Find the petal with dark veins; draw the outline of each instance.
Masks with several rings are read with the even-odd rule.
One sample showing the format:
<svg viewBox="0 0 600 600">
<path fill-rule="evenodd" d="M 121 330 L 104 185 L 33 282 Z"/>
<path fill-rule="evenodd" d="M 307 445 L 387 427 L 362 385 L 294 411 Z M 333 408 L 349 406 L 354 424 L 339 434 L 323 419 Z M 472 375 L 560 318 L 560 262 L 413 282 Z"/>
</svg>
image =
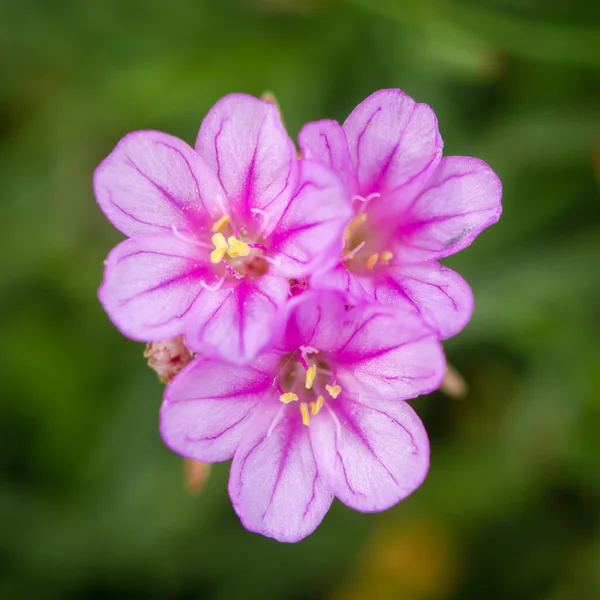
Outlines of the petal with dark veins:
<svg viewBox="0 0 600 600">
<path fill-rule="evenodd" d="M 297 407 L 287 407 L 278 403 L 264 403 L 259 409 L 234 457 L 230 473 L 229 493 L 236 512 L 247 529 L 283 542 L 296 542 L 313 532 L 320 523 L 332 503 L 333 495 L 320 479 L 309 439 L 308 428 L 302 425 Z"/>
<path fill-rule="evenodd" d="M 409 495 L 422 484 L 429 469 L 429 444 L 426 432 L 418 416 L 406 402 L 385 400 L 370 403 L 363 399 L 356 401 L 342 395 L 330 403 L 330 409 L 321 411 L 311 422 L 310 437 L 320 475 L 337 497 L 345 504 L 354 509 L 366 512 L 386 510 Z"/>
</svg>

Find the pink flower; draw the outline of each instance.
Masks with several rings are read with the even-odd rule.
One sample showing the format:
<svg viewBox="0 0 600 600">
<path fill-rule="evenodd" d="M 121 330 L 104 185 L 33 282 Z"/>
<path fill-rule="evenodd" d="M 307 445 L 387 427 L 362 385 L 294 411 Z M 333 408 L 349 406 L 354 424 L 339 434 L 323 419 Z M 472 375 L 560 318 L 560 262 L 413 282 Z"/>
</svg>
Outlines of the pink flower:
<svg viewBox="0 0 600 600">
<path fill-rule="evenodd" d="M 215 358 L 195 358 L 167 387 L 161 413 L 161 434 L 167 445 L 183 456 L 208 463 L 233 459 L 228 487 L 233 504 L 246 528 L 281 541 L 294 542 L 310 534 L 320 523 L 336 495 L 346 505 L 364 512 L 385 510 L 413 492 L 422 483 L 429 466 L 428 438 L 419 417 L 404 400 L 438 388 L 445 370 L 443 353 L 436 333 L 411 311 L 367 305 L 348 309 L 342 296 L 332 292 L 307 292 L 289 302 L 289 316 L 276 350 L 267 351 L 245 366 L 234 366 Z"/>
<path fill-rule="evenodd" d="M 460 275 L 438 263 L 438 259 L 451 255 L 468 246 L 483 229 L 497 221 L 501 213 L 501 182 L 487 164 L 475 158 L 453 156 L 442 158 L 442 144 L 434 112 L 426 105 L 416 103 L 399 89 L 379 90 L 357 106 L 342 126 L 334 121 L 321 121 L 307 124 L 300 133 L 300 144 L 304 158 L 316 159 L 334 170 L 343 178 L 348 196 L 354 204 L 354 216 L 345 234 L 345 258 L 331 273 L 315 275 L 310 281 L 313 287 L 341 289 L 355 300 L 372 300 L 394 306 L 411 306 L 445 338 L 455 334 L 466 325 L 472 313 L 473 301 L 470 288 Z"/>
<path fill-rule="evenodd" d="M 124 138 L 95 172 L 94 186 L 98 203 L 113 225 L 130 238 L 114 248 L 106 260 L 105 279 L 99 291 L 100 300 L 115 325 L 133 340 L 152 342 L 184 335 L 186 344 L 194 351 L 215 351 L 238 364 L 250 360 L 268 343 L 272 330 L 270 325 L 289 295 L 289 278 L 302 278 L 318 269 L 327 268 L 339 262 L 341 254 L 339 240 L 352 212 L 338 177 L 316 162 L 296 159 L 296 149 L 283 128 L 277 108 L 270 104 L 239 93 L 222 98 L 209 112 L 201 126 L 194 150 L 174 136 L 152 131 L 133 132 Z"/>
</svg>

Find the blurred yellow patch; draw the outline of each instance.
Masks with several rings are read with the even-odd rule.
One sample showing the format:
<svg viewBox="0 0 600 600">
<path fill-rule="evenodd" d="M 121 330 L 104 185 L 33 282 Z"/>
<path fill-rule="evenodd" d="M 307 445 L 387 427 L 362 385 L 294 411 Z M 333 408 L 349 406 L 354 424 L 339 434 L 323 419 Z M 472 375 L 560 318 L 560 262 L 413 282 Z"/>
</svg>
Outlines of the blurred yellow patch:
<svg viewBox="0 0 600 600">
<path fill-rule="evenodd" d="M 340 590 L 334 593 L 330 600 L 434 600 L 448 598 L 455 589 L 459 576 L 457 550 L 447 530 L 439 523 L 424 520 L 406 524 L 394 523 L 390 519 L 384 521 L 374 533 L 370 541 L 358 557 L 354 577 Z"/>
</svg>

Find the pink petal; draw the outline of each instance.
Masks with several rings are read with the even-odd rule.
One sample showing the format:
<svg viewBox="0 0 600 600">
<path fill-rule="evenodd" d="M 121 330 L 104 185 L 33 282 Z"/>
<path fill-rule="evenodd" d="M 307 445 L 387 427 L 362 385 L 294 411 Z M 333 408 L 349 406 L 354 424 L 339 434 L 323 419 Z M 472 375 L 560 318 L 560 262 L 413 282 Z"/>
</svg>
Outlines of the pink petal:
<svg viewBox="0 0 600 600">
<path fill-rule="evenodd" d="M 409 209 L 398 231 L 398 255 L 402 256 L 403 262 L 417 262 L 433 260 L 453 254 L 468 246 L 481 231 L 498 220 L 501 214 L 501 199 L 502 189 L 500 180 L 486 163 L 478 159 L 452 156 L 444 158 L 425 189 Z"/>
<path fill-rule="evenodd" d="M 217 462 L 232 458 L 260 401 L 269 395 L 276 395 L 277 391 L 271 385 L 279 363 L 279 355 L 264 354 L 248 366 L 237 366 L 219 361 L 203 358 L 197 358 L 172 380 L 166 389 L 161 412 L 161 434 L 167 446 L 183 456 L 206 462 Z"/>
<path fill-rule="evenodd" d="M 101 208 L 115 227 L 128 236 L 146 233 L 160 233 L 175 227 L 180 230 L 206 224 L 207 220 L 219 218 L 223 213 L 225 195 L 214 174 L 191 147 L 177 138 L 157 131 L 138 131 L 125 136 L 96 170 L 94 177 L 94 188 L 97 200 Z"/>
<path fill-rule="evenodd" d="M 306 427 L 301 424 L 298 411 L 288 408 L 281 414 L 277 403 L 266 402 L 259 408 L 257 414 L 234 457 L 230 474 L 229 493 L 236 512 L 247 529 L 284 542 L 296 542 L 310 534 L 319 525 L 331 504 L 333 496 L 319 478 Z"/>
<path fill-rule="evenodd" d="M 341 396 L 329 403 L 332 411 L 323 410 L 311 422 L 310 437 L 320 476 L 343 503 L 357 510 L 366 512 L 386 510 L 412 493 L 423 482 L 429 467 L 429 444 L 426 432 L 418 416 L 407 403 L 390 400 L 380 400 L 368 403 L 363 399 L 359 402 Z"/>
<path fill-rule="evenodd" d="M 386 197 L 392 196 L 397 192 L 402 192 L 396 202 L 407 203 L 419 192 L 439 163 L 443 144 L 437 128 L 437 119 L 429 106 L 415 103 L 413 99 L 396 88 L 375 92 L 355 108 L 343 125 L 349 145 L 351 161 L 357 177 L 360 193 L 365 196 L 376 191 L 384 195 L 381 202 L 383 211 L 388 201 Z"/>
<path fill-rule="evenodd" d="M 344 231 L 353 213 L 349 199 L 340 180 L 328 169 L 313 161 L 302 160 L 300 164 L 300 175 L 299 188 L 276 227 L 270 239 L 270 254 L 278 263 L 273 272 L 289 278 L 302 278 L 320 269 L 325 269 L 338 263 L 342 257 L 342 241 Z"/>
<path fill-rule="evenodd" d="M 339 348 L 341 327 L 345 319 L 345 299 L 343 295 L 333 292 L 319 292 L 310 290 L 288 302 L 287 311 L 287 321 L 280 349 L 284 352 L 294 351 L 302 346 L 310 346 L 323 352 L 331 351 Z"/>
<path fill-rule="evenodd" d="M 202 280 L 212 284 L 215 277 L 199 255 L 198 249 L 170 234 L 154 234 L 135 237 L 122 242 L 113 249 L 106 260 L 104 280 L 99 290 L 100 301 L 114 324 L 127 336 L 137 341 L 160 341 L 184 334 L 189 311 L 203 293 Z"/>
<path fill-rule="evenodd" d="M 343 322 L 339 323 L 339 346 L 334 356 L 338 367 L 338 378 L 343 389 L 366 396 L 402 400 L 412 398 L 439 388 L 445 372 L 445 357 L 436 333 L 425 325 L 418 315 L 396 307 L 392 309 L 370 305 L 362 305 L 347 311 Z"/>
<path fill-rule="evenodd" d="M 437 331 L 441 339 L 447 339 L 462 330 L 471 318 L 473 307 L 473 297 L 469 285 L 459 274 L 436 262 L 428 262 L 411 265 L 402 265 L 390 267 L 369 276 L 354 274 L 341 264 L 330 270 L 316 273 L 310 279 L 311 288 L 315 290 L 326 290 L 343 292 L 350 303 L 357 304 L 368 302 L 373 302 L 392 307 L 399 307 L 417 312 L 431 328 Z"/>
<path fill-rule="evenodd" d="M 264 231 L 269 232 L 280 217 L 288 203 L 296 186 L 297 168 L 296 150 L 294 144 L 285 131 L 278 110 L 274 105 L 243 94 L 231 94 L 218 101 L 203 120 L 195 146 L 197 152 L 215 171 L 230 200 L 233 217 L 246 222 L 254 217 L 252 209 L 266 212 L 269 218 Z"/>
<path fill-rule="evenodd" d="M 351 162 L 346 135 L 342 127 L 336 121 L 328 120 L 322 120 L 306 124 L 299 133 L 299 143 L 303 158 L 316 160 L 336 173 L 342 180 L 346 187 L 347 193 L 351 196 L 357 193 L 357 182 Z"/>
<path fill-rule="evenodd" d="M 280 309 L 289 295 L 289 282 L 283 278 L 268 275 L 255 279 L 246 279 L 235 285 L 205 294 L 201 303 L 197 303 L 191 316 L 195 328 L 187 332 L 186 343 L 192 350 L 207 352 L 211 349 L 233 363 L 242 364 L 249 362 L 268 344 L 276 328 Z"/>
<path fill-rule="evenodd" d="M 343 263 L 339 263 L 336 267 L 327 271 L 319 271 L 312 275 L 310 279 L 310 285 L 312 289 L 338 291 L 346 295 L 347 299 L 353 303 L 358 303 L 372 300 L 373 294 L 373 278 L 369 276 L 360 276 L 348 270 Z"/>
<path fill-rule="evenodd" d="M 430 262 L 413 265 L 403 265 L 386 269 L 383 275 L 377 277 L 374 299 L 388 306 L 398 306 L 415 309 L 425 321 L 429 325 L 438 332 L 443 340 L 461 331 L 471 318 L 473 307 L 473 296 L 469 285 L 459 274 L 436 262 Z"/>
</svg>

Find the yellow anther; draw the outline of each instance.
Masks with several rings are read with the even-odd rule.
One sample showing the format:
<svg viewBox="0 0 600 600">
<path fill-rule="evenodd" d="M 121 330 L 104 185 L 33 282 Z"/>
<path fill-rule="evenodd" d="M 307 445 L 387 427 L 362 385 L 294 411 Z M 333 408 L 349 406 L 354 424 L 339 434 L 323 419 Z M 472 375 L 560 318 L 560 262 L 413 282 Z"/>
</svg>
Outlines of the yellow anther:
<svg viewBox="0 0 600 600">
<path fill-rule="evenodd" d="M 325 387 L 330 396 L 334 399 L 338 397 L 342 390 L 340 386 L 338 385 L 333 386 L 329 385 L 326 385 Z"/>
<path fill-rule="evenodd" d="M 249 255 L 250 251 L 250 247 L 245 243 L 239 240 L 233 236 L 230 236 L 227 241 L 229 245 L 228 255 L 233 258 L 239 256 L 244 257 Z"/>
<path fill-rule="evenodd" d="M 305 426 L 309 426 L 310 424 L 309 408 L 307 403 L 303 401 L 300 405 L 300 407 L 302 418 L 302 422 Z"/>
<path fill-rule="evenodd" d="M 381 253 L 380 258 L 381 262 L 386 265 L 393 259 L 394 255 L 391 251 L 387 250 L 386 250 Z"/>
<path fill-rule="evenodd" d="M 284 403 L 284 404 L 288 404 L 294 401 L 298 400 L 298 395 L 292 392 L 287 392 L 280 395 L 280 401 Z"/>
<path fill-rule="evenodd" d="M 212 236 L 211 240 L 215 247 L 215 250 L 212 251 L 210 255 L 211 262 L 215 264 L 220 263 L 228 249 L 228 245 L 226 239 L 222 233 L 216 233 Z"/>
<path fill-rule="evenodd" d="M 225 254 L 225 249 L 216 249 L 211 252 L 210 257 L 211 262 L 214 264 L 220 263 L 223 258 Z"/>
<path fill-rule="evenodd" d="M 214 223 L 212 227 L 212 231 L 215 233 L 222 233 L 229 223 L 231 219 L 232 218 L 228 215 L 223 215 L 219 220 Z"/>
<path fill-rule="evenodd" d="M 311 411 L 313 415 L 317 415 L 323 406 L 324 402 L 324 397 L 320 394 L 315 402 L 311 402 L 310 405 Z"/>
<path fill-rule="evenodd" d="M 366 265 L 369 270 L 373 270 L 379 259 L 379 253 L 374 253 L 367 259 L 366 264 Z"/>
<path fill-rule="evenodd" d="M 346 229 L 344 236 L 346 240 L 350 238 L 352 234 L 352 232 L 361 226 L 367 221 L 368 217 L 367 213 L 363 213 L 352 218 Z"/>
<path fill-rule="evenodd" d="M 311 389 L 315 379 L 316 375 L 316 365 L 313 365 L 307 370 L 306 375 L 305 388 L 307 389 Z"/>
<path fill-rule="evenodd" d="M 217 249 L 222 249 L 226 250 L 228 246 L 227 242 L 223 234 L 219 232 L 214 234 L 211 238 L 211 240 L 214 245 Z"/>
</svg>

